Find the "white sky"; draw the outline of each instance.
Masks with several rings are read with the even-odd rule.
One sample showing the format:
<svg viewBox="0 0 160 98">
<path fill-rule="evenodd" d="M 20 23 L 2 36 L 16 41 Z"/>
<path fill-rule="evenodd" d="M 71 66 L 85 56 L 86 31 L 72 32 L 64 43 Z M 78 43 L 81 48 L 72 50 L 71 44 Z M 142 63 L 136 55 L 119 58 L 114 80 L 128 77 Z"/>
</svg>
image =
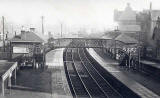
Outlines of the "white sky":
<svg viewBox="0 0 160 98">
<path fill-rule="evenodd" d="M 8 28 L 12 27 L 9 25 L 13 24 L 14 29 L 19 28 L 23 25 L 27 27 L 33 26 L 37 28 L 41 28 L 41 16 L 43 15 L 45 18 L 45 30 L 46 32 L 50 31 L 52 32 L 61 30 L 60 29 L 60 23 L 62 23 L 65 30 L 70 31 L 72 31 L 74 27 L 75 28 L 82 28 L 87 27 L 99 29 L 105 28 L 106 29 L 114 26 L 115 24 L 113 18 L 113 13 L 114 9 L 122 10 L 126 7 L 126 3 L 130 3 L 132 8 L 139 11 L 139 10 L 148 9 L 149 7 L 150 2 L 152 2 L 152 5 L 153 9 L 160 9 L 160 5 L 159 7 L 160 1 L 158 0 L 0 0 L 0 16 L 4 16 L 7 24 Z M 0 22 L 2 19 L 0 18 Z M 0 25 L 1 27 L 1 22 Z"/>
</svg>

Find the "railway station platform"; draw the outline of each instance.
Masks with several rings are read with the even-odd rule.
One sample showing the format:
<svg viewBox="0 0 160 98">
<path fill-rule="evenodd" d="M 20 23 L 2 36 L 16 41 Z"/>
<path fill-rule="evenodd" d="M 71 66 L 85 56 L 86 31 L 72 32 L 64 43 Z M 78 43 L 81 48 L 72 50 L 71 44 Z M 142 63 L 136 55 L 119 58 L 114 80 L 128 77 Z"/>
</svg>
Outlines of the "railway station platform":
<svg viewBox="0 0 160 98">
<path fill-rule="evenodd" d="M 54 50 L 53 50 L 47 53 L 46 56 L 46 64 L 49 70 L 53 71 L 52 72 L 51 76 L 52 80 L 52 86 L 53 86 L 52 91 L 52 95 L 53 97 L 51 98 L 72 98 L 72 93 L 71 95 L 70 89 L 68 85 L 68 82 L 67 81 L 65 72 L 63 62 L 63 52 L 64 48 L 59 48 Z"/>
<path fill-rule="evenodd" d="M 63 66 L 63 49 L 56 49 L 51 51 L 46 54 L 46 61 L 48 65 L 48 68 L 43 69 L 37 68 L 39 69 L 34 69 L 29 67 L 25 67 L 18 70 L 17 75 L 16 83 L 15 86 L 13 81 L 11 89 L 7 90 L 5 90 L 4 96 L 0 96 L 0 98 L 72 98 L 66 77 Z M 52 58 L 55 57 L 55 59 Z"/>
<path fill-rule="evenodd" d="M 150 61 L 145 59 L 141 59 L 141 63 L 144 64 L 148 65 L 149 66 L 156 67 L 154 68 L 160 69 L 160 63 L 154 62 L 155 61 Z"/>
<path fill-rule="evenodd" d="M 141 59 L 140 61 L 141 67 L 140 65 L 141 71 L 142 71 L 150 75 L 152 75 L 152 77 L 153 77 L 160 80 L 159 76 L 160 72 L 160 62 L 150 60 L 146 59 Z"/>
<path fill-rule="evenodd" d="M 87 50 L 87 51 L 92 57 L 94 59 L 108 72 L 117 80 L 128 88 L 132 91 L 137 95 L 141 97 L 142 98 L 160 98 L 160 94 L 159 90 L 160 84 L 159 84 L 160 82 L 153 79 L 144 74 L 141 74 L 137 72 L 123 68 L 119 66 L 118 67 L 119 63 L 117 61 L 105 56 L 102 56 L 105 54 L 99 54 L 99 53 L 94 51 L 94 49 L 90 48 L 88 49 Z M 123 90 L 125 89 L 120 89 Z"/>
</svg>

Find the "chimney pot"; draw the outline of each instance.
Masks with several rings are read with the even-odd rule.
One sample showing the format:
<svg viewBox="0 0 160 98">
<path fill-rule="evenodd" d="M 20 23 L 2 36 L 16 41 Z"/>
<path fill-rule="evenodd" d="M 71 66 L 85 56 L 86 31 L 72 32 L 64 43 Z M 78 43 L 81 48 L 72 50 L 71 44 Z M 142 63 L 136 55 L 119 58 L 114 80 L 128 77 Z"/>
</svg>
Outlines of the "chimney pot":
<svg viewBox="0 0 160 98">
<path fill-rule="evenodd" d="M 30 32 L 35 32 L 35 28 L 30 28 Z"/>
<path fill-rule="evenodd" d="M 25 32 L 25 30 L 21 30 L 21 34 L 24 34 Z"/>
</svg>

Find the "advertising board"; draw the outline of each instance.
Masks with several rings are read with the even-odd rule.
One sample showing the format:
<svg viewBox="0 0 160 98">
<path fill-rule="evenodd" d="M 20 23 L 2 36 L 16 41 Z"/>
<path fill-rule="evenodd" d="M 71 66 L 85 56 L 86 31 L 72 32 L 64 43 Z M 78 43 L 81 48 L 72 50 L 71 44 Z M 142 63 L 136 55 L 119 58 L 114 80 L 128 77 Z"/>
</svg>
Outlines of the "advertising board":
<svg viewBox="0 0 160 98">
<path fill-rule="evenodd" d="M 29 49 L 26 47 L 13 47 L 13 53 L 29 53 Z"/>
</svg>

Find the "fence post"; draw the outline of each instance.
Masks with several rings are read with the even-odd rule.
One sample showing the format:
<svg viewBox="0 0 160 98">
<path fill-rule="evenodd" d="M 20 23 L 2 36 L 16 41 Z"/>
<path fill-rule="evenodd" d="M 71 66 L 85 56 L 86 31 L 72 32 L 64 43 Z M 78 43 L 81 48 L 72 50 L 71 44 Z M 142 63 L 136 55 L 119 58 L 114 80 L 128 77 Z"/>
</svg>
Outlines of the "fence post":
<svg viewBox="0 0 160 98">
<path fill-rule="evenodd" d="M 131 60 L 130 62 L 131 58 L 130 56 L 131 56 L 129 51 L 129 63 L 128 61 L 129 65 L 128 64 L 130 70 L 131 64 L 130 65 Z"/>
</svg>

